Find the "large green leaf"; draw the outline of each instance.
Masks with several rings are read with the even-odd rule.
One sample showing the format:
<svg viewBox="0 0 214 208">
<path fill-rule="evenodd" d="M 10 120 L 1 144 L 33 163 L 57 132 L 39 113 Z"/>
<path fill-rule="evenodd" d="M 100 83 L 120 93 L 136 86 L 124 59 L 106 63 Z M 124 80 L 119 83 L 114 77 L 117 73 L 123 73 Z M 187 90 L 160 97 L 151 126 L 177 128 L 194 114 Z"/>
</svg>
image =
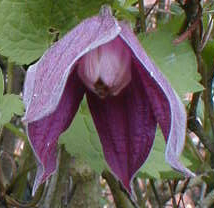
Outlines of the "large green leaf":
<svg viewBox="0 0 214 208">
<path fill-rule="evenodd" d="M 173 40 L 177 37 L 172 32 L 176 29 L 175 26 L 176 26 L 178 31 L 179 29 L 176 25 L 179 25 L 177 18 L 171 21 L 170 23 L 166 24 L 160 28 L 157 32 L 152 33 L 146 36 L 142 35 L 139 36 L 143 46 L 148 54 L 154 61 L 159 68 L 178 93 L 183 99 L 185 93 L 192 92 L 200 91 L 204 88 L 199 84 L 200 76 L 197 72 L 197 64 L 195 55 L 188 41 L 185 41 L 176 46 L 173 44 Z"/>
<path fill-rule="evenodd" d="M 99 173 L 101 173 L 104 168 L 107 168 L 107 165 L 104 159 L 104 156 L 102 150 L 101 144 L 92 120 L 91 116 L 85 103 L 86 102 L 83 102 L 81 108 L 76 115 L 74 120 L 68 130 L 61 135 L 59 139 L 59 143 L 65 145 L 66 151 L 70 153 L 72 156 L 76 156 L 78 159 L 82 160 L 88 164 L 91 168 Z"/>
<path fill-rule="evenodd" d="M 24 106 L 20 98 L 21 97 L 17 95 L 9 94 L 3 95 L 3 90 L 4 92 L 3 85 L 3 77 L 1 69 L 0 72 L 0 127 L 9 122 L 15 113 L 16 114 L 21 116 L 23 114 L 24 110 Z"/>
<path fill-rule="evenodd" d="M 99 10 L 102 4 L 106 3 L 111 4 L 113 0 L 67 0 L 29 0 L 25 1 L 21 0 L 2 0 L 0 3 L 0 53 L 5 56 L 9 57 L 11 61 L 21 64 L 28 64 L 39 58 L 50 45 L 58 32 L 61 36 L 71 29 L 75 25 L 85 18 L 98 13 Z"/>
</svg>

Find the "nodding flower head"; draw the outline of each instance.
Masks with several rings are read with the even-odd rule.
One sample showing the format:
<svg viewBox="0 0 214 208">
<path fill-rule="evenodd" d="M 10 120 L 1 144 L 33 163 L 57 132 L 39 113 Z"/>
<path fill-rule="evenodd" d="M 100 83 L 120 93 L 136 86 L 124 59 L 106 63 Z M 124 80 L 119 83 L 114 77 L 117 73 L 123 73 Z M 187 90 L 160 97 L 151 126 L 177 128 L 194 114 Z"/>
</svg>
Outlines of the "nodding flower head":
<svg viewBox="0 0 214 208">
<path fill-rule="evenodd" d="M 99 15 L 85 20 L 78 25 L 46 51 L 39 61 L 28 69 L 25 82 L 24 101 L 26 108 L 24 120 L 27 126 L 28 137 L 38 161 L 37 173 L 33 190 L 33 194 L 40 184 L 44 182 L 56 169 L 56 161 L 57 143 L 59 135 L 69 127 L 85 94 L 93 120 L 99 135 L 106 161 L 112 171 L 121 181 L 126 189 L 131 193 L 131 182 L 136 172 L 143 164 L 147 158 L 152 147 L 155 136 L 157 124 L 159 124 L 165 138 L 166 144 L 165 159 L 175 169 L 189 176 L 195 175 L 179 162 L 179 156 L 182 150 L 185 139 L 186 117 L 185 109 L 179 98 L 168 82 L 145 52 L 135 35 L 127 24 L 123 22 L 119 22 L 112 16 L 109 8 L 103 7 Z"/>
</svg>

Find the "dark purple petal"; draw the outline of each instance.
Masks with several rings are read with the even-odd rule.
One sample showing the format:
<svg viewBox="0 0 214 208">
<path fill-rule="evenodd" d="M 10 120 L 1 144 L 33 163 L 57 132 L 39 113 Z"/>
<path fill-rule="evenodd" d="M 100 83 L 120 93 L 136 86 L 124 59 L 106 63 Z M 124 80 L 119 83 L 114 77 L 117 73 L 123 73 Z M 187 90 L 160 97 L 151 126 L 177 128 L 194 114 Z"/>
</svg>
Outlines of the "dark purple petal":
<svg viewBox="0 0 214 208">
<path fill-rule="evenodd" d="M 60 100 L 67 80 L 69 75 L 75 67 L 79 58 L 91 50 L 114 39 L 117 36 L 121 29 L 118 25 L 117 21 L 107 11 L 98 16 L 88 19 L 87 19 L 72 30 L 60 40 L 54 44 L 51 48 L 47 50 L 40 60 L 36 64 L 31 67 L 27 76 L 28 82 L 26 79 L 25 90 L 24 97 L 26 105 L 26 113 L 23 119 L 26 123 L 38 120 L 54 111 Z"/>
<path fill-rule="evenodd" d="M 167 81 L 151 60 L 147 55 L 136 37 L 127 25 L 121 22 L 122 31 L 119 35 L 123 40 L 129 46 L 132 51 L 135 64 L 135 68 L 139 71 L 143 84 L 148 95 L 148 98 L 151 104 L 155 117 L 161 128 L 167 143 L 165 155 L 166 159 L 172 167 L 184 173 L 188 176 L 195 176 L 192 172 L 183 166 L 179 161 L 179 157 L 182 151 L 184 144 L 185 140 L 186 124 L 186 116 L 185 109 L 179 98 L 175 92 Z"/>
<path fill-rule="evenodd" d="M 39 185 L 42 183 L 55 171 L 56 167 L 57 142 L 59 136 L 70 124 L 76 112 L 84 94 L 85 89 L 81 82 L 76 73 L 73 73 L 69 78 L 59 104 L 54 112 L 48 116 L 36 121 L 29 123 L 27 127 L 29 140 L 36 156 L 38 161 L 38 168 L 33 190 L 33 194 L 34 194 Z"/>
<path fill-rule="evenodd" d="M 110 96 L 104 99 L 101 99 L 91 92 L 87 92 L 87 98 L 92 116 L 99 134 L 106 160 L 112 170 L 121 181 L 126 188 L 131 192 L 130 182 L 137 170 L 139 169 L 146 159 L 151 149 L 155 135 L 156 125 L 156 121 L 154 116 L 146 93 L 143 87 L 137 71 L 133 71 L 132 76 L 132 82 L 117 96 Z"/>
</svg>

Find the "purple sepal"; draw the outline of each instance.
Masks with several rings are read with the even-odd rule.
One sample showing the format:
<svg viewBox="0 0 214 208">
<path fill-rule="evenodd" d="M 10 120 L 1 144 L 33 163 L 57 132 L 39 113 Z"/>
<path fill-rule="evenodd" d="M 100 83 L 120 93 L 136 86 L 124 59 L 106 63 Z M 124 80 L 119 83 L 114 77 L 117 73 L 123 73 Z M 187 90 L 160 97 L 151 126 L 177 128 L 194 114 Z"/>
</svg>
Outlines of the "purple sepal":
<svg viewBox="0 0 214 208">
<path fill-rule="evenodd" d="M 92 116 L 100 137 L 106 160 L 113 172 L 120 179 L 127 190 L 131 193 L 131 189 L 130 182 L 136 172 L 142 165 L 146 159 L 152 147 L 155 135 L 156 127 L 157 123 L 153 114 L 151 106 L 148 99 L 148 96 L 143 88 L 142 83 L 139 77 L 139 73 L 135 70 L 132 70 L 132 82 L 117 96 L 112 96 L 105 99 L 100 99 L 93 93 L 87 90 L 87 98 Z"/>
<path fill-rule="evenodd" d="M 121 33 L 119 35 L 126 43 L 133 52 L 135 66 L 138 70 L 140 74 L 142 82 L 148 95 L 149 100 L 153 110 L 155 117 L 161 128 L 167 144 L 166 146 L 165 159 L 172 167 L 188 176 L 196 176 L 191 171 L 183 166 L 179 161 L 179 157 L 182 151 L 185 142 L 186 124 L 186 115 L 185 108 L 180 99 L 174 90 L 154 64 L 141 46 L 138 40 L 134 34 L 130 29 L 125 23 L 121 22 L 120 25 L 122 29 Z"/>
<path fill-rule="evenodd" d="M 25 87 L 24 100 L 27 100 L 26 105 L 26 112 L 23 121 L 27 123 L 38 120 L 52 113 L 56 108 L 61 98 L 67 79 L 74 69 L 80 58 L 89 51 L 114 39 L 118 35 L 121 29 L 116 21 L 107 10 L 100 15 L 85 20 L 74 28 L 70 32 L 48 49 L 38 62 L 30 68 L 33 69 L 33 73 L 28 73 Z M 28 85 L 31 82 L 27 80 L 34 80 L 34 84 Z"/>
<path fill-rule="evenodd" d="M 36 121 L 29 123 L 27 127 L 28 135 L 32 149 L 33 149 L 37 159 L 38 168 L 33 189 L 33 195 L 41 183 L 42 183 L 55 171 L 56 165 L 57 143 L 59 135 L 64 131 L 65 131 L 72 121 L 78 109 L 80 103 L 84 95 L 85 89 L 81 82 L 76 73 L 73 76 L 73 74 L 68 78 L 65 89 L 62 96 L 59 104 L 54 112 L 48 116 Z"/>
</svg>

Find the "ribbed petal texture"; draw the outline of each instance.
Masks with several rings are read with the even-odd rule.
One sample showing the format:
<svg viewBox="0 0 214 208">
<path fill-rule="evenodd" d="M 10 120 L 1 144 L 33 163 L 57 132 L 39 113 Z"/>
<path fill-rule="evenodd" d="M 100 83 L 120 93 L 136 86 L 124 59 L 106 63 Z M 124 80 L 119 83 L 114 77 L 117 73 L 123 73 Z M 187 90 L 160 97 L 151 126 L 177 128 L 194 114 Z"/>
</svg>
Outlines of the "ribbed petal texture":
<svg viewBox="0 0 214 208">
<path fill-rule="evenodd" d="M 121 181 L 126 188 L 131 192 L 130 182 L 137 170 L 139 169 L 146 159 L 152 147 L 155 135 L 156 125 L 156 121 L 152 111 L 151 105 L 149 101 L 148 96 L 143 88 L 138 72 L 136 70 L 132 70 L 132 81 L 118 96 L 108 97 L 105 99 L 101 99 L 91 92 L 87 92 L 87 98 L 93 119 L 99 134 L 106 160 L 112 170 Z"/>
<path fill-rule="evenodd" d="M 45 181 L 54 171 L 56 167 L 57 142 L 60 134 L 67 129 L 74 117 L 77 111 L 84 94 L 84 87 L 76 74 L 75 76 L 70 76 L 67 82 L 64 92 L 62 96 L 59 104 L 54 112 L 48 116 L 43 118 L 38 121 L 33 122 L 28 124 L 28 135 L 30 139 L 30 142 L 38 161 L 38 166 L 37 173 L 33 189 L 34 194 L 39 185 Z"/>
<path fill-rule="evenodd" d="M 123 29 L 119 35 L 127 45 L 132 50 L 133 54 L 133 60 L 135 64 L 135 68 L 139 71 L 141 79 L 149 98 L 155 117 L 161 128 L 167 144 L 166 147 L 165 157 L 171 166 L 177 170 L 184 173 L 187 176 L 194 176 L 194 174 L 188 169 L 183 166 L 179 161 L 179 157 L 183 149 L 184 144 L 185 140 L 186 126 L 186 115 L 185 108 L 176 93 L 158 69 L 147 55 L 134 34 L 126 24 L 122 22 L 120 25 Z"/>
</svg>

